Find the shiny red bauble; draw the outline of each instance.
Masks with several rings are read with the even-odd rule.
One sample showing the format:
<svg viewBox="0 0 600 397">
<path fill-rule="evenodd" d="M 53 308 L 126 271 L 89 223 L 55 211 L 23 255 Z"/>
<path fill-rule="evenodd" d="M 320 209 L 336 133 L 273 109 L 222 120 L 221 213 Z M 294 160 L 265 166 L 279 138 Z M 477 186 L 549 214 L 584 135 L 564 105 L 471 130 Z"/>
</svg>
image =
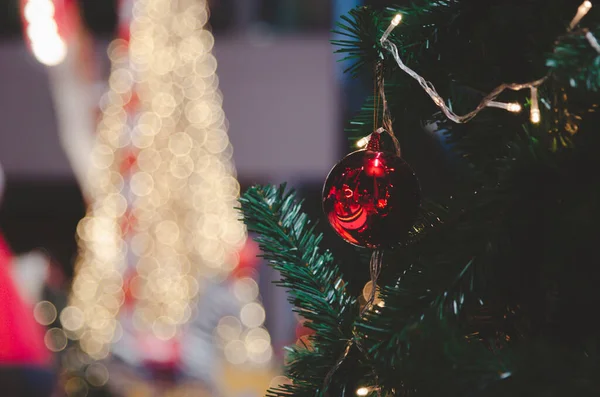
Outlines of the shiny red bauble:
<svg viewBox="0 0 600 397">
<path fill-rule="evenodd" d="M 405 239 L 417 216 L 420 203 L 420 189 L 418 181 L 412 169 L 404 160 L 392 153 L 369 150 L 359 150 L 348 155 L 332 168 L 326 180 L 323 191 L 323 208 L 329 222 L 338 235 L 353 245 L 370 248 L 382 248 L 394 246 Z"/>
</svg>

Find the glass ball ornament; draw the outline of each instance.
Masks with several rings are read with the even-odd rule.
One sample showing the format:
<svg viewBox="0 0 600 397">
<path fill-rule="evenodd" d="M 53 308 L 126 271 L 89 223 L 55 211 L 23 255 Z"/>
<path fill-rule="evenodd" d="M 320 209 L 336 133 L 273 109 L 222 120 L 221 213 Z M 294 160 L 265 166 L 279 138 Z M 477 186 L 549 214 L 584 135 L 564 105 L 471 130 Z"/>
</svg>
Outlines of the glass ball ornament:
<svg viewBox="0 0 600 397">
<path fill-rule="evenodd" d="M 354 152 L 348 155 L 332 168 L 326 180 L 322 196 L 323 209 L 330 224 L 338 235 L 349 243 L 357 246 L 375 249 L 394 246 L 404 240 L 417 217 L 420 204 L 420 188 L 418 180 L 410 166 L 398 156 L 392 153 L 379 151 L 379 145 L 370 145 L 367 149 Z"/>
</svg>

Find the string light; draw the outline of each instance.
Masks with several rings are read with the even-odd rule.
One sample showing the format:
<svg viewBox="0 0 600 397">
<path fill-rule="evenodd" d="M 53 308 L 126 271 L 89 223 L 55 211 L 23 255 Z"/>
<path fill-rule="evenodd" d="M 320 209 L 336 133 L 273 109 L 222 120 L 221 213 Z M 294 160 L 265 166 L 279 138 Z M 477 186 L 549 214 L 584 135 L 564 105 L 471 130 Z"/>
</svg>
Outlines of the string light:
<svg viewBox="0 0 600 397">
<path fill-rule="evenodd" d="M 506 89 L 517 91 L 527 88 L 530 88 L 542 84 L 546 78 L 541 79 L 533 82 L 521 84 L 502 84 L 485 97 L 474 110 L 462 116 L 457 115 L 446 105 L 443 99 L 437 92 L 432 83 L 426 80 L 413 70 L 404 64 L 399 55 L 396 45 L 388 40 L 389 34 L 381 37 L 381 44 L 391 53 L 399 67 L 418 82 L 426 92 L 432 99 L 435 104 L 443 111 L 447 118 L 457 123 L 466 123 L 476 116 L 480 111 L 489 106 L 502 108 L 515 113 L 517 108 L 514 104 L 504 104 L 493 100 L 497 97 Z M 390 32 L 396 25 L 390 24 Z"/>
<path fill-rule="evenodd" d="M 383 34 L 381 38 L 381 41 L 385 41 L 388 37 L 395 27 L 399 25 L 402 19 L 402 14 L 399 13 L 394 16 L 395 17 L 391 20 L 390 24 L 386 30 Z"/>
<path fill-rule="evenodd" d="M 402 15 L 400 14 L 396 14 L 398 15 L 395 15 L 391 22 L 392 25 L 395 26 L 399 25 L 402 19 Z"/>
<path fill-rule="evenodd" d="M 106 357 L 110 346 L 123 332 L 116 318 L 124 301 L 123 274 L 133 263 L 136 276 L 130 283 L 135 302 L 132 321 L 138 332 L 149 332 L 162 341 L 174 338 L 191 317 L 193 304 L 207 281 L 218 283 L 226 279 L 239 260 L 238 251 L 247 238 L 246 231 L 235 210 L 239 188 L 231 158 L 232 150 L 227 135 L 227 123 L 222 108 L 222 96 L 218 88 L 215 58 L 212 54 L 213 36 L 205 26 L 208 19 L 207 1 L 136 0 L 134 6 L 130 45 L 118 39 L 109 48 L 112 69 L 109 81 L 110 90 L 103 99 L 102 118 L 98 128 L 98 140 L 93 152 L 90 179 L 95 181 L 89 211 L 78 227 L 80 251 L 70 304 L 61 314 L 61 321 L 70 338 L 79 339 L 81 348 L 94 359 Z M 222 336 L 225 356 L 232 363 L 266 363 L 273 357 L 269 334 L 262 326 L 265 316 L 264 309 L 258 300 L 258 287 L 254 281 L 242 279 L 234 283 L 232 296 L 240 300 L 239 334 L 217 327 L 216 333 Z M 126 108 L 135 96 L 140 110 L 133 121 L 128 117 Z M 122 166 L 131 152 L 135 154 L 128 179 L 123 178 Z"/>
<path fill-rule="evenodd" d="M 464 115 L 460 116 L 455 113 L 446 105 L 444 100 L 437 92 L 432 83 L 426 80 L 412 69 L 405 65 L 400 56 L 396 45 L 389 41 L 389 35 L 399 23 L 401 19 L 401 14 L 397 14 L 392 20 L 389 26 L 380 39 L 381 45 L 390 52 L 398 65 L 403 71 L 416 80 L 430 97 L 435 104 L 440 108 L 447 118 L 457 123 L 466 123 L 476 116 L 480 111 L 487 107 L 492 107 L 501 108 L 511 112 L 518 113 L 521 109 L 520 105 L 513 103 L 508 103 L 496 102 L 495 100 L 503 91 L 508 90 L 519 91 L 525 89 L 530 89 L 531 95 L 536 95 L 535 102 L 532 96 L 531 121 L 534 123 L 539 123 L 541 118 L 537 98 L 537 87 L 544 83 L 548 76 L 531 82 L 520 84 L 503 84 L 497 87 L 485 97 L 481 101 L 477 107 L 472 111 Z M 571 22 L 569 30 L 576 26 L 592 7 L 591 1 L 584 1 L 578 9 L 577 13 Z M 590 44 L 600 52 L 600 46 L 596 47 L 591 39 L 586 35 Z"/>
<path fill-rule="evenodd" d="M 531 87 L 531 100 L 530 115 L 530 119 L 532 123 L 537 124 L 541 121 L 541 116 L 539 106 L 537 87 Z"/>
<path fill-rule="evenodd" d="M 490 101 L 487 105 L 487 107 L 493 107 L 502 109 L 506 110 L 510 112 L 517 113 L 521 112 L 522 108 L 520 104 L 516 103 L 507 103 L 494 101 Z"/>
<path fill-rule="evenodd" d="M 356 146 L 359 148 L 363 148 L 367 146 L 369 142 L 371 134 L 368 135 L 363 137 L 356 142 Z M 385 131 L 383 127 L 380 127 L 374 132 L 380 134 L 384 132 Z"/>
<path fill-rule="evenodd" d="M 366 147 L 369 141 L 369 139 L 370 135 L 363 137 L 356 142 L 356 147 L 361 148 L 362 148 Z"/>
<path fill-rule="evenodd" d="M 569 30 L 572 30 L 581 20 L 589 11 L 592 7 L 592 5 L 591 1 L 584 1 L 578 8 L 578 9 L 576 14 L 570 23 L 569 28 Z"/>
</svg>

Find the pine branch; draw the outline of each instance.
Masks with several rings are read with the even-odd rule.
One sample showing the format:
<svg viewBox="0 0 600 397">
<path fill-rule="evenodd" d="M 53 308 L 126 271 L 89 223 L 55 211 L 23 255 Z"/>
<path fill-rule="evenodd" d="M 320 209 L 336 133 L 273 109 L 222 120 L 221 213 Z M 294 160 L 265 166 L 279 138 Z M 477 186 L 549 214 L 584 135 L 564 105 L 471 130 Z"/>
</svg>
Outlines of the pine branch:
<svg viewBox="0 0 600 397">
<path fill-rule="evenodd" d="M 357 8 L 337 26 L 339 52 L 354 62 L 349 73 L 370 72 L 383 55 L 387 99 L 399 131 L 412 133 L 437 110 L 419 86 L 397 68 L 378 42 L 394 13 L 401 11 L 405 17 L 401 28 L 394 31 L 390 39 L 397 44 L 403 60 L 433 82 L 459 113 L 477 103 L 483 94 L 502 82 L 529 81 L 549 72 L 552 76 L 539 91 L 542 104 L 580 118 L 573 122 L 563 114 L 543 114 L 542 124 L 529 125 L 525 111 L 520 117 L 489 108 L 466 126 L 450 126 L 448 135 L 469 170 L 451 193 L 453 198 L 442 223 L 440 210 L 430 211 L 416 224 L 408 242 L 385 253 L 385 265 L 378 282 L 385 305 L 356 320 L 356 302 L 344 289 L 341 273 L 330 253 L 317 250 L 321 239 L 292 194 L 283 187 L 253 187 L 241 199 L 244 220 L 259 242 L 268 262 L 283 275 L 279 284 L 290 290 L 290 300 L 316 333 L 305 346 L 288 347 L 287 373 L 294 383 L 269 390 L 268 397 L 323 396 L 322 382 L 350 338 L 361 338 L 367 354 L 354 350 L 335 376 L 329 395 L 346 395 L 353 385 L 377 385 L 397 395 L 425 396 L 594 395 L 600 386 L 593 376 L 600 367 L 593 313 L 600 301 L 592 292 L 600 279 L 596 249 L 599 189 L 596 180 L 584 174 L 597 175 L 600 163 L 596 154 L 598 115 L 594 94 L 600 87 L 599 56 L 580 30 L 561 36 L 574 7 L 571 1 L 483 2 L 479 0 L 413 0 L 408 7 L 384 10 Z M 373 132 L 373 98 L 369 98 L 347 131 L 355 138 Z M 550 137 L 564 139 L 563 128 L 575 142 L 548 151 Z M 501 99 L 525 102 L 524 93 L 506 92 Z M 585 20 L 598 38 L 597 15 L 590 13 Z M 569 91 L 569 103 L 562 93 L 568 84 L 578 89 Z"/>
<path fill-rule="evenodd" d="M 418 0 L 405 7 L 390 7 L 380 10 L 369 7 L 359 7 L 350 11 L 349 16 L 342 16 L 342 22 L 336 24 L 336 29 L 332 32 L 343 37 L 339 40 L 332 40 L 332 44 L 337 47 L 336 52 L 346 56 L 341 60 L 350 60 L 354 61 L 346 71 L 356 77 L 362 74 L 372 79 L 376 62 L 383 62 L 386 98 L 388 105 L 398 120 L 402 120 L 403 124 L 414 124 L 409 130 L 419 129 L 420 120 L 413 120 L 415 114 L 408 109 L 416 107 L 431 108 L 434 112 L 434 106 L 428 97 L 422 93 L 422 89 L 409 77 L 399 69 L 388 51 L 383 48 L 379 40 L 395 14 L 400 13 L 405 17 L 401 28 L 391 32 L 390 40 L 396 43 L 406 63 L 419 69 L 418 57 L 435 39 L 439 24 L 451 19 L 452 14 L 457 5 L 456 1 L 434 1 Z M 374 121 L 374 107 L 377 101 L 370 95 L 345 129 L 351 143 L 365 136 L 377 128 L 379 121 Z M 379 119 L 382 109 L 378 109 Z M 416 91 L 416 95 L 407 94 Z M 400 137 L 401 141 L 407 137 Z"/>
<path fill-rule="evenodd" d="M 387 266 L 401 267 L 399 280 L 382 288 L 381 297 L 385 303 L 385 307 L 372 312 L 356 325 L 368 344 L 373 365 L 383 384 L 396 388 L 411 387 L 423 388 L 422 368 L 432 369 L 430 373 L 448 374 L 448 388 L 453 385 L 450 378 L 457 376 L 464 381 L 475 382 L 481 376 L 491 382 L 499 379 L 494 374 L 504 371 L 504 365 L 478 343 L 470 343 L 464 336 L 472 331 L 481 331 L 476 325 L 466 324 L 462 317 L 464 308 L 469 308 L 471 314 L 478 310 L 479 299 L 486 290 L 491 264 L 497 255 L 497 245 L 503 242 L 503 210 L 510 202 L 510 197 L 504 197 L 495 189 L 485 189 L 468 198 L 463 198 L 456 205 L 461 208 L 473 208 L 468 212 L 459 211 L 460 215 L 432 228 L 416 243 L 406 247 L 386 261 Z M 470 358 L 483 367 L 479 369 L 468 367 Z M 461 385 L 454 385 L 460 390 L 465 391 Z M 403 373 L 402 379 L 398 379 L 398 373 Z"/>
<path fill-rule="evenodd" d="M 342 60 L 352 60 L 355 62 L 343 73 L 350 73 L 356 76 L 365 66 L 374 64 L 382 53 L 382 48 L 374 43 L 378 43 L 377 36 L 382 33 L 381 28 L 378 24 L 377 14 L 369 7 L 359 7 L 350 11 L 349 16 L 345 15 L 341 16 L 342 22 L 336 22 L 336 28 L 331 32 L 344 38 L 332 40 L 332 44 L 338 47 L 337 53 L 345 55 Z"/>
<path fill-rule="evenodd" d="M 306 327 L 317 331 L 311 338 L 311 348 L 289 348 L 288 374 L 293 380 L 295 385 L 271 390 L 269 396 L 314 395 L 316 390 L 321 389 L 324 378 L 336 359 L 346 346 L 346 341 L 352 336 L 352 328 L 357 308 L 355 299 L 346 292 L 340 269 L 334 263 L 333 255 L 327 251 L 321 253 L 318 247 L 323 235 L 315 233 L 315 226 L 301 210 L 301 204 L 296 199 L 295 191 L 287 190 L 285 184 L 279 187 L 271 186 L 253 186 L 240 199 L 243 219 L 250 232 L 258 233 L 257 240 L 265 258 L 272 267 L 281 273 L 281 280 L 276 283 L 290 291 L 289 301 L 295 306 L 294 310 L 306 320 Z"/>
<path fill-rule="evenodd" d="M 400 50 L 410 46 L 412 54 L 416 51 L 416 47 L 426 46 L 429 40 L 429 35 L 436 31 L 436 24 L 447 19 L 448 14 L 458 3 L 454 1 L 439 0 L 433 1 L 420 0 L 412 1 L 410 5 L 405 7 L 388 7 L 384 10 L 377 10 L 370 7 L 358 7 L 350 11 L 348 16 L 341 16 L 342 22 L 336 22 L 336 28 L 331 32 L 343 37 L 331 42 L 339 48 L 335 52 L 346 55 L 345 60 L 350 59 L 356 61 L 345 71 L 355 76 L 362 70 L 367 67 L 372 70 L 375 63 L 381 59 L 385 59 L 384 63 L 391 66 L 393 62 L 388 52 L 380 44 L 380 37 L 389 25 L 391 20 L 397 13 L 401 13 L 409 20 L 407 29 L 403 26 L 401 37 L 399 30 L 391 33 L 390 40 L 398 42 Z"/>
<path fill-rule="evenodd" d="M 581 87 L 587 90 L 597 92 L 600 88 L 600 55 L 596 49 L 592 47 L 586 36 L 589 31 L 597 40 L 600 35 L 600 28 L 590 29 L 592 30 L 583 29 L 572 34 L 566 35 L 558 40 L 556 44 L 553 53 L 547 58 L 546 65 L 552 69 L 554 76 L 561 81 L 566 82 L 573 87 Z"/>
</svg>

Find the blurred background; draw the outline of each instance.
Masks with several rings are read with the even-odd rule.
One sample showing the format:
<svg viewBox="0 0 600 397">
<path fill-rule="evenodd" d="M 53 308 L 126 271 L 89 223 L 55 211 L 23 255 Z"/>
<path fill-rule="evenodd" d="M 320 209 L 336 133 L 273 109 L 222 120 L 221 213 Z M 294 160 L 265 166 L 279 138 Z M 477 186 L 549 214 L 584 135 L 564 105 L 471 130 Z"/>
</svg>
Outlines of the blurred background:
<svg viewBox="0 0 600 397">
<path fill-rule="evenodd" d="M 306 200 L 306 211 L 319 219 L 321 186 L 329 170 L 349 149 L 343 130 L 344 122 L 362 103 L 369 90 L 369 83 L 342 75 L 345 65 L 336 61 L 330 41 L 335 20 L 355 6 L 384 2 L 351 0 L 6 0 L 0 2 L 0 315 L 0 388 L 13 396 L 261 396 L 269 386 L 286 382 L 281 373 L 285 344 L 306 343 L 308 333 L 287 302 L 286 293 L 272 284 L 279 277 L 259 259 L 256 245 L 236 223 L 235 195 L 254 183 L 290 183 Z M 349 264 L 355 258 L 326 228 L 326 243 Z"/>
</svg>

